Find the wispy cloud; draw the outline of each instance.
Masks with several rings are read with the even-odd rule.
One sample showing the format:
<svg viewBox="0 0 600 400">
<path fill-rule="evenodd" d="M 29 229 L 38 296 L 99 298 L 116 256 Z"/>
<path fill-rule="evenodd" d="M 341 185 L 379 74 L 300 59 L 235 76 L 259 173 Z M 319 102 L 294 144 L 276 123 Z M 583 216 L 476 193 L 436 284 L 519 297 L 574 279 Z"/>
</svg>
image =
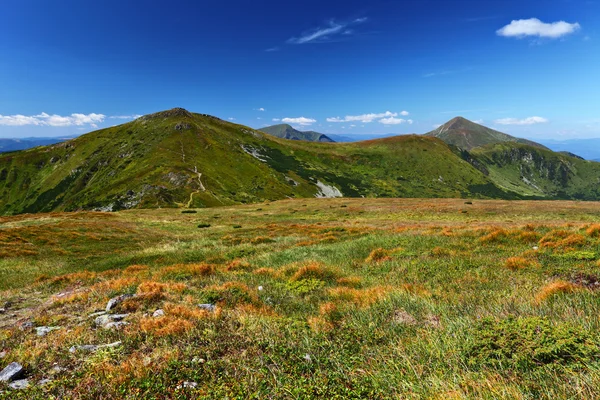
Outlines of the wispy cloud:
<svg viewBox="0 0 600 400">
<path fill-rule="evenodd" d="M 548 119 L 542 117 L 536 116 L 526 118 L 522 119 L 512 118 L 508 118 L 498 119 L 494 121 L 495 124 L 504 125 L 531 125 L 536 124 L 545 123 L 549 122 Z"/>
<path fill-rule="evenodd" d="M 529 36 L 556 39 L 573 33 L 579 30 L 581 27 L 579 23 L 569 23 L 564 21 L 560 21 L 551 23 L 545 23 L 536 18 L 527 19 L 514 20 L 509 24 L 496 31 L 497 35 L 505 37 L 514 37 L 521 38 Z"/>
<path fill-rule="evenodd" d="M 236 119 L 232 117 L 229 117 L 228 120 L 233 121 L 237 120 Z"/>
<path fill-rule="evenodd" d="M 280 50 L 280 48 L 276 46 L 274 47 L 273 47 L 265 49 L 265 52 L 276 52 Z"/>
<path fill-rule="evenodd" d="M 314 119 L 302 117 L 298 117 L 296 118 L 284 118 L 283 117 L 282 122 L 289 124 L 296 124 L 301 126 L 305 126 L 310 125 L 316 122 L 318 122 Z"/>
<path fill-rule="evenodd" d="M 349 36 L 355 34 L 355 31 L 350 28 L 364 23 L 368 21 L 368 18 L 364 17 L 362 18 L 358 18 L 348 21 L 342 22 L 331 19 L 325 26 L 318 27 L 308 31 L 306 31 L 297 37 L 293 37 L 287 40 L 287 44 L 297 44 L 318 43 L 329 42 L 338 39 L 342 36 Z"/>
<path fill-rule="evenodd" d="M 106 115 L 96 113 L 86 114 L 75 113 L 68 116 L 63 116 L 55 114 L 51 115 L 44 112 L 40 114 L 31 116 L 19 115 L 21 114 L 6 116 L 0 115 L 0 125 L 9 126 L 25 126 L 29 125 L 38 126 L 66 127 L 71 126 L 80 126 L 89 125 L 92 127 L 96 128 L 98 123 L 104 122 Z"/>
<path fill-rule="evenodd" d="M 274 122 L 278 122 L 282 120 L 279 118 L 273 118 L 272 121 Z"/>
<path fill-rule="evenodd" d="M 387 111 L 383 113 L 371 113 L 359 115 L 348 115 L 342 118 L 338 117 L 334 117 L 326 118 L 327 122 L 333 122 L 337 123 L 348 122 L 355 122 L 370 123 L 376 120 L 380 120 L 386 118 L 393 118 L 399 115 L 405 116 L 409 115 L 409 111 L 401 111 L 400 113 L 396 113 Z"/>
</svg>

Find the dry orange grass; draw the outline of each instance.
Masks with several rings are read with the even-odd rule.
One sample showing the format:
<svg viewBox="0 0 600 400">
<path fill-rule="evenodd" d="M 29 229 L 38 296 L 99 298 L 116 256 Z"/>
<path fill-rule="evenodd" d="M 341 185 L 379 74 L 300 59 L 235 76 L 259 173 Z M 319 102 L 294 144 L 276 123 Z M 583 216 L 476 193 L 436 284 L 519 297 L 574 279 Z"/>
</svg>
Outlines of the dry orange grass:
<svg viewBox="0 0 600 400">
<path fill-rule="evenodd" d="M 363 308 L 368 307 L 386 297 L 392 290 L 392 288 L 387 286 L 378 286 L 365 289 L 360 289 L 341 287 L 331 288 L 328 292 L 330 298 L 335 302 L 350 303 L 358 307 Z"/>
<path fill-rule="evenodd" d="M 255 270 L 252 272 L 256 275 L 275 276 L 277 275 L 277 273 L 274 269 L 270 268 L 260 268 Z"/>
<path fill-rule="evenodd" d="M 187 287 L 187 285 L 180 283 L 164 283 L 152 281 L 145 281 L 140 284 L 137 289 L 137 295 L 152 295 L 160 293 L 174 292 L 179 293 L 183 292 Z"/>
<path fill-rule="evenodd" d="M 496 228 L 491 232 L 483 236 L 479 239 L 480 242 L 485 244 L 490 243 L 497 243 L 509 237 L 509 232 L 502 228 Z"/>
<path fill-rule="evenodd" d="M 369 255 L 365 260 L 366 263 L 377 263 L 386 261 L 391 260 L 390 253 L 391 252 L 387 250 L 382 248 L 378 248 L 371 251 Z"/>
<path fill-rule="evenodd" d="M 359 277 L 351 276 L 349 277 L 343 277 L 336 280 L 336 283 L 342 286 L 350 287 L 355 288 L 360 287 L 362 283 L 362 279 Z"/>
<path fill-rule="evenodd" d="M 244 260 L 237 259 L 232 261 L 227 265 L 226 270 L 232 272 L 239 271 L 244 272 L 248 272 L 252 270 L 252 265 L 251 267 L 250 263 L 245 260 Z"/>
<path fill-rule="evenodd" d="M 139 281 L 135 278 L 131 277 L 132 278 L 118 278 L 99 282 L 91 286 L 91 290 L 98 293 L 105 293 L 111 291 L 123 291 L 125 288 L 130 287 L 137 283 Z"/>
<path fill-rule="evenodd" d="M 312 331 L 316 333 L 324 333 L 331 332 L 335 327 L 333 324 L 322 317 L 316 317 L 308 317 L 307 322 Z"/>
<path fill-rule="evenodd" d="M 311 261 L 300 267 L 298 269 L 290 279 L 292 281 L 296 281 L 304 279 L 317 279 L 326 281 L 335 278 L 337 274 L 332 270 L 326 267 L 322 264 L 315 261 Z"/>
<path fill-rule="evenodd" d="M 540 239 L 539 243 L 540 247 L 555 249 L 572 250 L 577 247 L 580 247 L 586 244 L 586 239 L 583 235 L 574 233 L 564 230 L 553 230 Z"/>
<path fill-rule="evenodd" d="M 594 224 L 589 227 L 586 230 L 587 235 L 595 238 L 600 237 L 600 224 Z"/>
<path fill-rule="evenodd" d="M 194 324 L 188 320 L 183 318 L 179 318 L 167 315 L 162 317 L 154 318 L 155 317 L 142 318 L 140 321 L 140 329 L 142 332 L 156 336 L 169 336 L 182 334 L 190 330 L 194 327 Z"/>
<path fill-rule="evenodd" d="M 579 287 L 570 282 L 560 280 L 556 280 L 542 287 L 535 297 L 535 301 L 539 304 L 548 299 L 558 294 L 565 293 L 571 293 L 576 291 L 580 289 Z"/>
<path fill-rule="evenodd" d="M 514 271 L 527 268 L 530 267 L 535 266 L 535 263 L 523 257 L 510 257 L 505 261 L 504 266 L 509 269 Z"/>
</svg>

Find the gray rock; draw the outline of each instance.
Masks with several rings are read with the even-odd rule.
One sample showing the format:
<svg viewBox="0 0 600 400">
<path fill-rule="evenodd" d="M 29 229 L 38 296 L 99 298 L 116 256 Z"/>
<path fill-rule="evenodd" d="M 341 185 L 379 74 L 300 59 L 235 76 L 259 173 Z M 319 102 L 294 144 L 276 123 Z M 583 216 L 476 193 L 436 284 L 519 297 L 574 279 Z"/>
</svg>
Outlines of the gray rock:
<svg viewBox="0 0 600 400">
<path fill-rule="evenodd" d="M 99 316 L 107 314 L 106 313 L 106 311 L 99 311 L 94 313 L 93 313 L 89 315 L 89 318 L 95 318 Z"/>
<path fill-rule="evenodd" d="M 49 372 L 52 375 L 56 375 L 66 371 L 66 369 L 61 367 L 57 365 L 54 365 Z"/>
<path fill-rule="evenodd" d="M 80 345 L 72 346 L 69 350 L 69 352 L 74 353 L 78 351 L 85 352 L 94 352 L 101 349 L 117 347 L 121 345 L 122 344 L 121 340 L 113 343 L 101 345 Z"/>
<path fill-rule="evenodd" d="M 2 358 L 6 357 L 7 353 L 6 351 L 1 351 L 0 354 L 0 359 L 4 359 Z"/>
<path fill-rule="evenodd" d="M 24 371 L 23 366 L 16 362 L 12 362 L 7 366 L 0 372 L 0 382 L 10 382 L 15 380 L 19 378 L 23 375 Z"/>
<path fill-rule="evenodd" d="M 37 385 L 40 386 L 45 386 L 51 383 L 53 381 L 50 379 L 45 378 L 47 379 L 42 379 L 39 381 L 38 381 Z"/>
<path fill-rule="evenodd" d="M 207 361 L 204 359 L 199 357 L 195 357 L 192 359 L 192 363 L 204 363 Z"/>
<path fill-rule="evenodd" d="M 188 388 L 196 388 L 198 385 L 198 383 L 190 381 L 186 381 L 181 384 L 177 386 L 177 389 Z"/>
<path fill-rule="evenodd" d="M 109 315 L 105 314 L 97 317 L 94 322 L 96 326 L 105 328 L 109 325 L 121 321 L 129 315 L 130 314 L 119 314 Z"/>
<path fill-rule="evenodd" d="M 112 329 L 119 330 L 128 325 L 129 325 L 129 323 L 124 321 L 119 321 L 115 322 L 111 322 L 103 326 L 104 329 Z"/>
<path fill-rule="evenodd" d="M 4 308 L 0 308 L 0 314 L 4 314 L 6 311 L 6 309 Z"/>
<path fill-rule="evenodd" d="M 14 390 L 20 390 L 25 389 L 29 387 L 29 383 L 28 379 L 20 379 L 22 380 L 17 380 L 9 384 L 9 388 L 13 389 Z"/>
<path fill-rule="evenodd" d="M 108 312 L 124 301 L 124 300 L 135 297 L 135 295 L 131 294 L 123 294 L 121 295 L 113 298 L 108 301 L 106 308 L 106 312 Z"/>
<path fill-rule="evenodd" d="M 160 309 L 157 309 L 153 314 L 152 316 L 156 318 L 157 317 L 161 317 L 165 315 L 165 314 L 164 310 Z"/>
<path fill-rule="evenodd" d="M 215 312 L 216 310 L 216 306 L 212 304 L 199 304 L 198 307 L 205 310 L 212 312 Z"/>
<path fill-rule="evenodd" d="M 60 329 L 60 327 L 55 327 L 44 326 L 40 327 L 35 327 L 37 336 L 43 337 L 52 331 Z"/>
<path fill-rule="evenodd" d="M 29 330 L 33 328 L 33 323 L 30 321 L 25 321 L 27 322 L 23 322 L 19 327 L 20 330 L 24 331 Z"/>
</svg>

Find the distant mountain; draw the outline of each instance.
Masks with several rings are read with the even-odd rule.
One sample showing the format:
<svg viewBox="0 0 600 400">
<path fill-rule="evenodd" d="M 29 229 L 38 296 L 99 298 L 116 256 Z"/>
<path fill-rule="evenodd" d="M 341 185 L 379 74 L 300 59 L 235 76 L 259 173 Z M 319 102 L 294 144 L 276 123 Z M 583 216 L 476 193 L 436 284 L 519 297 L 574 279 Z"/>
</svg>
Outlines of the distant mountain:
<svg viewBox="0 0 600 400">
<path fill-rule="evenodd" d="M 590 139 L 573 139 L 560 141 L 558 140 L 543 140 L 542 143 L 554 151 L 567 151 L 589 160 L 600 160 L 600 138 L 592 138 Z"/>
<path fill-rule="evenodd" d="M 538 143 L 525 139 L 517 138 L 473 122 L 461 117 L 456 117 L 432 131 L 425 134 L 427 136 L 436 137 L 448 143 L 466 150 L 470 150 L 479 147 L 487 145 L 507 142 L 520 143 L 540 148 L 549 149 Z"/>
<path fill-rule="evenodd" d="M 55 138 L 31 137 L 29 138 L 0 138 L 0 153 L 5 152 L 23 150 L 39 146 L 49 145 L 65 141 L 71 138 Z"/>
<path fill-rule="evenodd" d="M 318 142 L 335 142 L 331 138 L 323 134 L 317 132 L 311 131 L 300 131 L 295 129 L 291 126 L 287 124 L 280 124 L 271 126 L 258 129 L 259 130 L 270 135 L 285 139 L 305 141 Z"/>
<path fill-rule="evenodd" d="M 345 135 L 331 134 L 326 135 L 336 142 L 355 142 L 367 140 L 397 136 L 399 134 L 389 133 L 387 134 L 349 134 Z"/>
<path fill-rule="evenodd" d="M 125 124 L 89 133 L 63 143 L 0 154 L 0 215 L 23 213 L 90 209 L 103 210 L 166 207 L 210 207 L 298 197 L 453 197 L 519 199 L 600 199 L 600 163 L 591 162 L 520 143 L 506 142 L 474 148 L 470 151 L 449 145 L 437 138 L 420 135 L 407 135 L 350 143 L 323 143 L 283 140 L 245 126 L 234 124 L 209 115 L 192 113 L 182 109 L 173 109 L 144 116 Z"/>
</svg>

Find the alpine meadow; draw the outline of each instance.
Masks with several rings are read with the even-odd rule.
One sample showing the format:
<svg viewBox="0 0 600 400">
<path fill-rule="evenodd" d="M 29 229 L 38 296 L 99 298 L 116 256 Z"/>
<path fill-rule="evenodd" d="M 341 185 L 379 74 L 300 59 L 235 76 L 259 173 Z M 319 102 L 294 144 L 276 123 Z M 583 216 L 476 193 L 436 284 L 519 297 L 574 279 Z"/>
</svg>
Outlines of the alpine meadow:
<svg viewBox="0 0 600 400">
<path fill-rule="evenodd" d="M 0 13 L 0 146 L 0 399 L 577 399 L 600 399 L 600 162 L 598 104 L 600 57 L 600 3 L 592 1 L 521 1 L 483 2 L 471 0 L 333 1 L 194 2 L 190 0 L 104 1 L 100 7 L 84 1 L 7 0 Z"/>
</svg>

